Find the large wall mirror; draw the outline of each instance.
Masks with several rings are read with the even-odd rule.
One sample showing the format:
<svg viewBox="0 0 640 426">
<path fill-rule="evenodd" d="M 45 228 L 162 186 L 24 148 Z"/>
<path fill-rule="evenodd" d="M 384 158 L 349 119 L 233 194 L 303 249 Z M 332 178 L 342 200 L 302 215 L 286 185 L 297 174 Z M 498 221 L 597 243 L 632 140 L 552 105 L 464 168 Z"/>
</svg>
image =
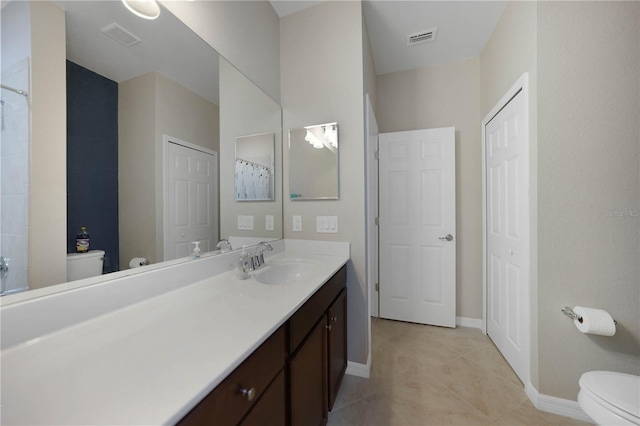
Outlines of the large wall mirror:
<svg viewBox="0 0 640 426">
<path fill-rule="evenodd" d="M 303 128 L 289 130 L 289 179 L 290 197 L 292 201 L 329 199 L 334 200 L 339 198 L 338 152 L 339 148 L 338 133 L 338 122 L 307 126 Z"/>
<path fill-rule="evenodd" d="M 49 89 L 66 87 L 67 112 L 50 110 L 50 115 L 64 121 L 66 115 L 67 221 L 58 225 L 67 229 L 67 253 L 74 253 L 76 236 L 82 225 L 88 228 L 91 249 L 105 250 L 104 274 L 128 269 L 133 258 L 143 258 L 154 264 L 188 255 L 193 250 L 192 241 L 200 241 L 203 252 L 214 251 L 219 239 L 228 239 L 236 250 L 240 245 L 282 238 L 282 150 L 281 107 L 161 5 L 161 17 L 151 22 L 130 14 L 120 1 L 53 0 L 47 7 L 55 6 L 65 11 L 61 30 L 66 34 L 66 79 Z M 14 134 L 25 135 L 36 122 L 20 121 L 20 100 L 3 87 L 22 85 L 21 75 L 29 76 L 29 67 L 47 67 L 24 34 L 35 21 L 30 15 L 30 2 L 15 0 L 2 5 L 2 97 L 7 99 L 3 113 L 3 149 Z M 254 200 L 236 203 L 235 190 L 236 149 L 238 137 L 267 134 L 270 141 L 271 180 L 267 199 L 256 209 Z M 29 253 L 24 242 L 38 240 L 38 236 L 26 234 L 9 255 L 6 224 L 16 223 L 28 231 L 29 204 L 9 209 L 2 202 L 2 255 L 12 258 L 11 278 L 2 281 L 4 293 L 40 287 L 39 283 L 28 283 Z M 195 192 L 171 179 L 172 168 L 192 175 Z M 196 197 L 195 208 L 183 209 L 171 216 L 171 193 L 174 203 L 180 204 Z M 238 229 L 238 216 L 254 216 L 254 229 Z M 39 88 L 26 88 L 30 93 L 25 109 L 37 107 Z M 8 214 L 23 215 L 9 221 L 4 221 Z M 197 234 L 204 224 L 208 230 L 206 235 Z M 2 174 L 2 189 L 6 188 L 6 175 Z M 29 152 L 29 140 L 25 140 L 25 153 Z M 26 29 L 20 27 L 20 20 L 27 22 Z M 32 211 L 32 215 L 47 213 Z M 45 19 L 48 26 L 54 21 Z"/>
</svg>

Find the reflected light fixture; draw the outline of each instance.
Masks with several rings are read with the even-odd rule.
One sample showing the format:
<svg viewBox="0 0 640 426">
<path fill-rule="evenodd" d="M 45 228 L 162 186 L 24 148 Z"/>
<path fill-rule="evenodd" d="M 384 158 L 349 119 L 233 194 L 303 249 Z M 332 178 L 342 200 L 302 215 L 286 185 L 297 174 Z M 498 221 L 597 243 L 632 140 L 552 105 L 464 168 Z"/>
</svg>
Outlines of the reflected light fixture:
<svg viewBox="0 0 640 426">
<path fill-rule="evenodd" d="M 324 128 L 324 138 L 335 148 L 337 148 L 337 132 L 335 126 L 331 125 L 329 125 Z"/>
<path fill-rule="evenodd" d="M 128 10 L 137 16 L 144 19 L 153 20 L 158 18 L 160 14 L 160 8 L 156 1 L 157 0 L 122 0 L 122 2 Z"/>
<path fill-rule="evenodd" d="M 318 149 L 322 149 L 323 145 L 322 141 L 320 141 L 316 135 L 312 133 L 308 128 L 307 130 L 305 140 L 309 142 L 314 148 Z"/>
</svg>

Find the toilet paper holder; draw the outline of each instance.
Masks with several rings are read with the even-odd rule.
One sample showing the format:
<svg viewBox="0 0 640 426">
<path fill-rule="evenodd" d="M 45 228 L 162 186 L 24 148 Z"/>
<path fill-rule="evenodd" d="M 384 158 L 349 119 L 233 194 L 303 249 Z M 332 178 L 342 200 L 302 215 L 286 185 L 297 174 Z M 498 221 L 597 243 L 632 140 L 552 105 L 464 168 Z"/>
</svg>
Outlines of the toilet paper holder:
<svg viewBox="0 0 640 426">
<path fill-rule="evenodd" d="M 570 317 L 572 319 L 576 320 L 581 323 L 583 322 L 583 318 L 579 315 L 574 312 L 572 308 L 566 306 L 562 308 L 562 313 L 566 316 Z M 614 318 L 613 322 L 617 325 L 617 322 Z"/>
</svg>

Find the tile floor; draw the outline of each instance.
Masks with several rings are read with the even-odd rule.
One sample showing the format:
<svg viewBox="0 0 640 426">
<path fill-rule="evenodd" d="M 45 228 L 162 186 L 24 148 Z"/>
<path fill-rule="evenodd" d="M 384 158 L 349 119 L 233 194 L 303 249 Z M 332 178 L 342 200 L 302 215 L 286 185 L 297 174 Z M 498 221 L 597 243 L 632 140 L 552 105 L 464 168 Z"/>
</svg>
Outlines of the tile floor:
<svg viewBox="0 0 640 426">
<path fill-rule="evenodd" d="M 329 419 L 328 426 L 357 425 L 525 425 L 582 425 L 586 423 L 536 410 L 528 399 L 518 378 L 487 336 L 477 329 L 460 327 L 453 329 L 374 319 L 372 325 L 373 343 L 371 377 L 367 379 L 346 375 Z"/>
</svg>

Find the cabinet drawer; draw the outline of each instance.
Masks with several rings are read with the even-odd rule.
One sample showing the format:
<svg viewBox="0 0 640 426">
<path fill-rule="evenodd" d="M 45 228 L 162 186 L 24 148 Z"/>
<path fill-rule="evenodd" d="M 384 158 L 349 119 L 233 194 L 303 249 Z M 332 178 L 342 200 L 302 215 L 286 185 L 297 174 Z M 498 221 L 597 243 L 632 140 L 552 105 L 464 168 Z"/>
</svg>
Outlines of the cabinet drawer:
<svg viewBox="0 0 640 426">
<path fill-rule="evenodd" d="M 285 329 L 281 327 L 222 382 L 179 422 L 180 425 L 236 425 L 258 400 L 273 379 L 283 367 L 285 362 Z M 250 401 L 248 397 L 242 394 L 242 389 L 248 390 L 253 389 L 254 395 Z"/>
<path fill-rule="evenodd" d="M 282 426 L 286 424 L 286 390 L 285 373 L 283 369 L 270 385 L 261 398 L 241 423 L 242 426 Z"/>
<path fill-rule="evenodd" d="M 344 266 L 316 292 L 291 318 L 289 322 L 289 343 L 290 353 L 293 354 L 299 345 L 326 310 L 342 289 L 346 287 L 346 266 Z"/>
</svg>

